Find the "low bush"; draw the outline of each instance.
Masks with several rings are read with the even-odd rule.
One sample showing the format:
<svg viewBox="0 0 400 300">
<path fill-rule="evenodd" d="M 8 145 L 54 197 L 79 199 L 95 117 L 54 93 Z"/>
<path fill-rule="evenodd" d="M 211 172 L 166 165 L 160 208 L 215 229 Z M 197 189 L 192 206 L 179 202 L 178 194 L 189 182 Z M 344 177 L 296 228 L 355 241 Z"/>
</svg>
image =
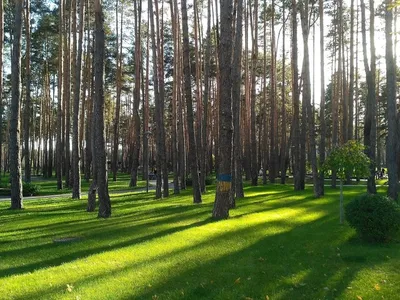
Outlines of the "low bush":
<svg viewBox="0 0 400 300">
<path fill-rule="evenodd" d="M 355 229 L 359 235 L 364 241 L 371 242 L 384 242 L 390 240 L 400 229 L 400 206 L 389 198 L 381 195 L 364 194 L 357 197 L 346 206 L 345 211 L 346 218 L 351 227 Z"/>
<path fill-rule="evenodd" d="M 23 183 L 23 196 L 35 196 L 39 194 L 39 186 L 35 185 L 31 183 Z"/>
<path fill-rule="evenodd" d="M 205 184 L 206 186 L 215 184 L 215 178 L 213 176 L 209 176 L 205 178 Z M 191 177 L 187 177 L 186 180 L 186 186 L 192 186 L 193 184 L 193 182 Z"/>
</svg>

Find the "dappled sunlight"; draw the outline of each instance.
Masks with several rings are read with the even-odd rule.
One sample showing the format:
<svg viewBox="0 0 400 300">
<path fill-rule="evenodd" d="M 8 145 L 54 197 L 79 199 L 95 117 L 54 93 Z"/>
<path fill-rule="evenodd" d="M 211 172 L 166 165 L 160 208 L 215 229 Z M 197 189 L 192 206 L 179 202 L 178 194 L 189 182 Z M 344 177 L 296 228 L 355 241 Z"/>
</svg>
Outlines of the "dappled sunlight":
<svg viewBox="0 0 400 300">
<path fill-rule="evenodd" d="M 110 219 L 104 220 L 84 211 L 85 201 L 58 199 L 50 200 L 47 208 L 46 201 L 27 203 L 27 209 L 18 215 L 8 214 L 15 224 L 5 221 L 0 223 L 0 298 L 31 299 L 88 299 L 96 295 L 96 299 L 150 299 L 155 295 L 161 299 L 239 299 L 243 298 L 264 299 L 268 294 L 271 299 L 304 299 L 335 298 L 354 299 L 362 289 L 369 289 L 365 297 L 375 294 L 373 282 L 386 279 L 387 287 L 379 286 L 380 291 L 388 291 L 389 282 L 400 279 L 398 273 L 400 254 L 394 254 L 394 246 L 382 247 L 368 247 L 353 241 L 354 231 L 345 226 L 338 226 L 337 192 L 328 188 L 326 197 L 319 199 L 313 198 L 310 190 L 295 194 L 290 187 L 268 186 L 248 189 L 246 198 L 238 200 L 236 209 L 231 210 L 229 219 L 217 222 L 210 219 L 214 195 L 210 193 L 206 194 L 202 205 L 192 205 L 190 190 L 163 200 L 154 200 L 154 195 L 138 193 L 114 198 L 113 215 Z M 79 237 L 78 241 L 55 243 L 54 238 Z M 399 291 L 398 287 L 391 286 L 391 291 Z M 359 193 L 360 189 L 353 189 L 351 193 Z M 364 280 L 367 275 L 372 280 Z"/>
</svg>

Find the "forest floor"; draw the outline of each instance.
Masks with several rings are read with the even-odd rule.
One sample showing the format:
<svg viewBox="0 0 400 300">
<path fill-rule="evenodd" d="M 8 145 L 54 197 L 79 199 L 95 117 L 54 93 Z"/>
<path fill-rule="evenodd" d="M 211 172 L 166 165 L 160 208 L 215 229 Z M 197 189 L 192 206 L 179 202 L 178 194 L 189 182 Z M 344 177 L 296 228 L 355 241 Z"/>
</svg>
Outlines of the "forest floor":
<svg viewBox="0 0 400 300">
<path fill-rule="evenodd" d="M 397 299 L 400 292 L 400 238 L 385 245 L 363 244 L 347 224 L 339 225 L 339 190 L 327 188 L 324 198 L 314 199 L 310 185 L 305 191 L 293 192 L 293 186 L 269 185 L 245 188 L 246 197 L 237 201 L 237 208 L 230 211 L 230 219 L 216 222 L 210 219 L 216 187 L 209 187 L 201 205 L 192 204 L 191 189 L 159 201 L 154 199 L 154 193 L 133 192 L 112 194 L 112 216 L 108 219 L 97 219 L 97 213 L 85 212 L 86 199 L 76 200 L 66 197 L 39 199 L 25 202 L 25 209 L 20 211 L 8 211 L 9 203 L 0 202 L 0 299 L 248 299 Z M 345 202 L 364 191 L 365 187 L 356 186 L 345 188 Z M 384 194 L 384 186 L 378 189 Z"/>
</svg>

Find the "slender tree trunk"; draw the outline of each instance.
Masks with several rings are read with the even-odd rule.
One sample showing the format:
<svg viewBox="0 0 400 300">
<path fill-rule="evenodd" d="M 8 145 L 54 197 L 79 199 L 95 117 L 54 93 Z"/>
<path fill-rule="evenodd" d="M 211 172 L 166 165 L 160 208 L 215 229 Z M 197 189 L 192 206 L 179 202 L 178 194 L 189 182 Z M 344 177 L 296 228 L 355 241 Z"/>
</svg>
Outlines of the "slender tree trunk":
<svg viewBox="0 0 400 300">
<path fill-rule="evenodd" d="M 306 113 L 306 118 L 302 117 L 304 121 L 307 120 L 308 134 L 309 138 L 310 156 L 310 160 L 312 169 L 314 192 L 314 197 L 320 197 L 322 193 L 319 188 L 318 181 L 318 172 L 316 152 L 316 144 L 314 124 L 314 116 L 313 109 L 311 105 L 311 89 L 310 72 L 309 49 L 308 45 L 309 29 L 309 4 L 308 0 L 306 0 L 300 8 L 301 14 L 301 21 L 303 37 L 303 48 L 304 52 L 303 65 L 302 75 L 303 83 L 303 104 L 306 108 L 306 111 L 303 110 L 303 114 Z"/>
<path fill-rule="evenodd" d="M 116 86 L 116 105 L 114 121 L 113 132 L 113 154 L 112 163 L 113 181 L 117 180 L 118 159 L 119 145 L 119 135 L 120 113 L 121 101 L 122 79 L 122 63 L 121 58 L 122 54 L 120 51 L 120 46 L 119 46 L 122 42 L 122 35 L 120 41 L 119 20 L 119 14 L 118 7 L 119 1 L 117 0 L 116 3 L 115 16 L 116 14 L 116 46 L 117 54 L 116 61 L 117 65 Z M 122 20 L 121 22 L 121 36 L 122 34 Z M 121 14 L 121 20 L 122 18 L 122 12 Z M 123 48 L 121 44 L 121 49 Z"/>
<path fill-rule="evenodd" d="M 70 92 L 71 84 L 70 80 L 71 68 L 70 57 L 71 59 L 70 48 L 70 33 L 71 31 L 69 27 L 70 22 L 70 18 L 71 0 L 66 0 L 64 8 L 64 69 L 63 67 L 64 81 L 63 85 L 64 91 L 64 99 L 65 129 L 64 143 L 65 147 L 65 185 L 70 188 L 70 121 L 71 117 L 70 108 L 70 98 L 71 94 Z"/>
<path fill-rule="evenodd" d="M 270 141 L 270 150 L 269 173 L 269 179 L 271 183 L 275 183 L 275 179 L 277 175 L 278 159 L 278 114 L 277 110 L 276 81 L 276 62 L 275 35 L 275 2 L 276 1 L 272 0 L 271 25 L 271 48 L 270 83 L 270 100 L 271 106 Z"/>
<path fill-rule="evenodd" d="M 355 75 L 354 70 L 354 18 L 354 0 L 351 0 L 350 17 L 350 63 L 349 86 L 348 109 L 348 131 L 347 136 L 349 140 L 352 140 L 354 136 L 354 127 L 353 123 L 354 119 L 354 79 Z"/>
<path fill-rule="evenodd" d="M 25 182 L 31 182 L 31 170 L 30 151 L 29 147 L 31 112 L 31 74 L 30 59 L 31 39 L 30 16 L 30 0 L 25 0 L 25 38 L 26 42 L 25 65 L 25 86 L 26 84 L 25 93 L 24 122 L 24 148 L 25 170 Z"/>
<path fill-rule="evenodd" d="M 325 49 L 324 40 L 324 13 L 323 0 L 319 0 L 319 7 L 320 29 L 320 56 L 321 60 L 320 88 L 321 88 L 320 93 L 321 93 L 320 97 L 320 131 L 319 160 L 321 166 L 325 162 L 326 140 L 326 132 L 325 109 L 325 75 L 323 71 L 325 66 L 324 47 Z M 318 184 L 318 188 L 321 194 L 321 196 L 324 195 L 324 174 L 323 170 L 320 170 L 319 180 Z"/>
<path fill-rule="evenodd" d="M 255 0 L 254 5 L 253 30 L 254 32 L 252 44 L 252 60 L 251 83 L 251 103 L 250 107 L 251 115 L 250 119 L 251 121 L 251 132 L 250 136 L 251 142 L 251 173 L 252 185 L 257 185 L 258 181 L 258 174 L 257 151 L 256 128 L 256 112 L 255 108 L 256 104 L 256 76 L 258 57 L 258 0 Z"/>
<path fill-rule="evenodd" d="M 392 26 L 393 20 L 392 0 L 386 0 L 385 19 L 386 21 L 385 26 L 386 48 L 386 76 L 387 100 L 388 132 L 386 156 L 388 171 L 388 178 L 389 182 L 388 191 L 388 196 L 392 198 L 393 200 L 398 201 L 398 176 L 397 163 L 398 151 L 397 133 L 396 92 L 396 65 L 393 54 L 393 47 L 392 34 L 393 30 Z"/>
<path fill-rule="evenodd" d="M 148 1 L 150 24 L 150 32 L 152 43 L 153 69 L 153 76 L 154 96 L 155 102 L 156 136 L 157 148 L 156 169 L 157 173 L 156 176 L 156 199 L 161 198 L 162 196 L 162 162 L 164 159 L 162 149 L 163 149 L 162 144 L 163 140 L 162 135 L 162 128 L 163 124 L 162 121 L 161 103 L 159 91 L 159 79 L 157 63 L 158 62 L 157 57 L 156 32 L 155 33 L 154 17 L 153 4 L 151 0 Z"/>
<path fill-rule="evenodd" d="M 192 102 L 191 81 L 190 61 L 189 52 L 189 41 L 188 24 L 187 7 L 186 0 L 181 0 L 182 18 L 182 24 L 183 46 L 183 65 L 184 85 L 185 97 L 187 108 L 187 120 L 189 140 L 189 158 L 191 170 L 191 174 L 193 187 L 193 203 L 200 203 L 202 202 L 201 198 L 200 181 L 199 181 L 197 149 L 194 129 L 194 125 L 193 106 Z"/>
<path fill-rule="evenodd" d="M 223 219 L 229 217 L 229 207 L 231 192 L 232 170 L 231 172 L 232 142 L 232 88 L 231 65 L 232 59 L 232 13 L 233 5 L 232 0 L 221 0 L 220 5 L 221 37 L 219 50 L 220 92 L 219 130 L 219 147 L 218 151 L 219 155 L 218 178 L 214 207 L 212 215 L 214 219 Z"/>
<path fill-rule="evenodd" d="M 75 73 L 74 93 L 73 116 L 73 162 L 72 166 L 73 174 L 73 185 L 72 198 L 80 199 L 81 195 L 81 184 L 80 163 L 81 157 L 79 145 L 79 135 L 80 97 L 81 81 L 82 71 L 81 73 L 82 57 L 83 38 L 84 30 L 84 0 L 79 0 L 79 36 L 76 62 Z M 76 49 L 74 49 L 75 54 Z"/>
<path fill-rule="evenodd" d="M 11 95 L 10 118 L 9 141 L 10 181 L 11 179 L 11 209 L 23 209 L 22 181 L 21 174 L 21 160 L 20 137 L 20 113 L 21 91 L 21 44 L 22 22 L 22 0 L 14 0 L 15 7 L 14 22 L 12 58 L 11 71 Z"/>
<path fill-rule="evenodd" d="M 134 99 L 133 107 L 134 131 L 133 156 L 130 186 L 132 187 L 137 185 L 137 174 L 139 165 L 140 145 L 141 126 L 141 122 L 139 114 L 140 96 L 140 88 L 141 64 L 141 14 L 142 8 L 141 1 L 137 4 L 135 0 L 135 12 L 136 16 L 135 21 L 135 76 Z M 122 45 L 122 39 L 121 42 Z"/>
<path fill-rule="evenodd" d="M 293 120 L 292 124 L 293 128 L 293 154 L 294 160 L 293 164 L 294 186 L 294 190 L 300 190 L 304 189 L 301 178 L 300 165 L 300 136 L 299 103 L 298 71 L 298 56 L 297 33 L 297 5 L 296 0 L 292 0 L 292 41 L 291 45 L 292 51 L 292 56 L 291 60 L 292 68 L 292 91 L 293 113 Z"/>
<path fill-rule="evenodd" d="M 286 180 L 287 160 L 288 160 L 287 151 L 287 133 L 286 129 L 287 123 L 286 125 L 287 120 L 286 115 L 286 82 L 285 78 L 286 74 L 286 56 L 285 52 L 286 28 L 285 5 L 283 5 L 282 8 L 282 49 L 282 85 L 281 89 L 282 105 L 282 133 L 281 156 L 280 166 L 281 178 L 281 184 L 285 184 Z"/>
<path fill-rule="evenodd" d="M 96 167 L 99 202 L 99 206 L 98 217 L 107 218 L 111 216 L 111 204 L 108 189 L 107 165 L 106 156 L 105 133 L 104 129 L 105 125 L 104 118 L 104 93 L 103 88 L 104 84 L 103 80 L 104 72 L 104 48 L 105 44 L 104 33 L 104 16 L 103 16 L 101 0 L 95 0 L 94 11 L 95 9 L 95 53 L 94 57 L 95 73 L 95 90 L 94 113 L 93 112 L 95 126 L 92 130 L 94 131 L 94 155 Z"/>
<path fill-rule="evenodd" d="M 232 199 L 234 201 L 235 198 L 244 198 L 242 171 L 242 148 L 240 132 L 241 109 L 240 105 L 241 101 L 241 70 L 242 48 L 242 32 L 243 10 L 243 0 L 238 0 L 237 5 L 236 27 L 235 38 L 235 46 L 233 51 L 232 76 L 232 92 L 233 114 L 234 135 L 233 140 L 233 160 L 232 179 L 233 185 L 232 187 L 234 191 Z M 232 202 L 230 208 L 234 207 L 235 202 Z"/>
<path fill-rule="evenodd" d="M 3 0 L 0 0 L 0 41 L 5 41 L 4 40 L 4 5 Z M 3 130 L 0 130 L 0 177 L 1 175 L 2 166 L 4 165 L 3 160 Z M 2 42 L 0 44 L 0 78 L 3 78 L 3 61 L 4 43 Z M 0 124 L 3 124 L 3 113 L 4 109 L 3 105 L 3 97 L 1 97 L 0 100 Z M 3 95 L 3 80 L 0 80 L 0 95 Z"/>
<path fill-rule="evenodd" d="M 364 0 L 361 0 L 362 28 L 362 38 L 364 62 L 364 67 L 366 72 L 366 76 L 368 91 L 367 95 L 366 108 L 364 127 L 364 142 L 366 149 L 366 153 L 371 160 L 370 167 L 370 175 L 367 184 L 367 191 L 370 193 L 376 193 L 375 176 L 376 141 L 376 109 L 375 76 L 376 67 L 375 66 L 374 26 L 374 7 L 373 0 L 370 0 L 370 35 L 371 67 L 368 65 L 366 36 L 365 5 Z"/>
<path fill-rule="evenodd" d="M 178 28 L 179 23 L 177 19 L 179 18 L 179 13 L 178 9 L 175 5 L 175 1 L 170 1 L 170 6 L 172 25 L 173 40 L 174 50 L 174 54 L 175 58 L 173 64 L 174 69 L 173 74 L 173 83 L 172 106 L 172 130 L 171 128 L 172 143 L 171 147 L 172 149 L 171 156 L 172 154 L 172 159 L 174 178 L 174 194 L 180 194 L 179 177 L 179 154 L 178 150 L 177 127 L 177 112 L 177 108 L 178 102 L 177 97 L 180 92 L 178 89 L 179 85 L 178 80 L 178 75 L 179 59 L 180 55 L 178 47 L 179 42 L 178 37 Z"/>
</svg>

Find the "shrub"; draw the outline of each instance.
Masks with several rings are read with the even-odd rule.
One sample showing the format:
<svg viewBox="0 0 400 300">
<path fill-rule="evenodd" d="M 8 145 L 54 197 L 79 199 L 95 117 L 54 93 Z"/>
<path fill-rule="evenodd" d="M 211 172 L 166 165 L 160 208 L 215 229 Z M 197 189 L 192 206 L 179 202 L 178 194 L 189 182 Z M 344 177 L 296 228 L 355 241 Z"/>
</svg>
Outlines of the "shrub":
<svg viewBox="0 0 400 300">
<path fill-rule="evenodd" d="M 213 176 L 209 176 L 205 178 L 205 185 L 211 185 L 215 183 L 215 178 Z M 191 177 L 187 177 L 186 180 L 186 186 L 192 186 L 193 184 L 192 178 Z"/>
<path fill-rule="evenodd" d="M 351 227 L 355 229 L 362 239 L 369 242 L 384 242 L 390 240 L 400 229 L 400 206 L 388 198 L 384 196 L 379 195 L 363 194 L 352 201 L 347 205 L 345 210 L 346 218 Z"/>
<path fill-rule="evenodd" d="M 206 176 L 205 183 L 207 185 L 211 185 L 215 184 L 215 177 L 213 176 L 208 176 L 207 178 Z"/>
<path fill-rule="evenodd" d="M 193 184 L 192 178 L 191 177 L 187 177 L 186 180 L 186 186 L 192 186 Z"/>
<path fill-rule="evenodd" d="M 38 195 L 39 191 L 39 186 L 35 185 L 31 183 L 23 183 L 23 196 L 33 196 Z"/>
</svg>

